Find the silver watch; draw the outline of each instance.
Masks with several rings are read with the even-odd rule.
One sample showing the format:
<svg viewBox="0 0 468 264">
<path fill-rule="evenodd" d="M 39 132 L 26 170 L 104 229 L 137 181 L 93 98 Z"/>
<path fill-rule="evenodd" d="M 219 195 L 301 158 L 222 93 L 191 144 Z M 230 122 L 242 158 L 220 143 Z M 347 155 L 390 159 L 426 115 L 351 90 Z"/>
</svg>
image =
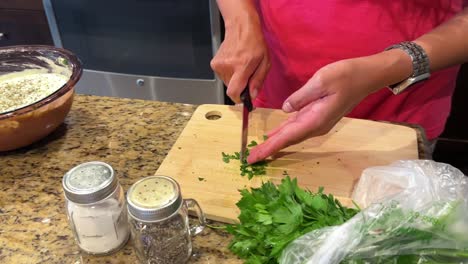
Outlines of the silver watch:
<svg viewBox="0 0 468 264">
<path fill-rule="evenodd" d="M 419 45 L 413 42 L 403 42 L 390 46 L 384 50 L 399 49 L 404 51 L 411 57 L 413 66 L 413 73 L 410 77 L 403 81 L 388 87 L 395 95 L 402 92 L 412 85 L 418 82 L 428 79 L 430 76 L 429 59 L 426 53 L 423 48 Z"/>
</svg>

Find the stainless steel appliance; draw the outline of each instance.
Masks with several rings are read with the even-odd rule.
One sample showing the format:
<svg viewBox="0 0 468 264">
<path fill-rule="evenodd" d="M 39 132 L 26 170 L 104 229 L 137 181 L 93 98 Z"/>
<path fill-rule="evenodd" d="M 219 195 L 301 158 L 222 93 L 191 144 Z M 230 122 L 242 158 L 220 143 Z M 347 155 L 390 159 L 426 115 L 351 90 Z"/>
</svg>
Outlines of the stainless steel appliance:
<svg viewBox="0 0 468 264">
<path fill-rule="evenodd" d="M 77 93 L 188 103 L 198 104 L 205 103 L 224 103 L 224 87 L 221 80 L 211 70 L 209 63 L 220 44 L 220 17 L 215 0 L 98 0 L 42 0 L 55 45 L 71 50 L 78 55 L 83 62 L 85 70 L 82 78 L 77 86 Z"/>
</svg>

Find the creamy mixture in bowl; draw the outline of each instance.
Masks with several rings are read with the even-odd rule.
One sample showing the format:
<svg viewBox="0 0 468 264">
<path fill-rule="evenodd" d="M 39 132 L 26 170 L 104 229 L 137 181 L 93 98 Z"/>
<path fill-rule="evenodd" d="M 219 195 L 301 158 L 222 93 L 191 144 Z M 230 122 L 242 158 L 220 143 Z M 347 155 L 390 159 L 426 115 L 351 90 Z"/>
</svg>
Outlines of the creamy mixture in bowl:
<svg viewBox="0 0 468 264">
<path fill-rule="evenodd" d="M 16 110 L 33 104 L 51 95 L 64 86 L 68 81 L 72 73 L 68 66 L 68 60 L 64 58 L 53 59 L 38 55 L 34 57 L 34 64 L 30 62 L 26 62 L 19 67 L 10 62 L 1 62 L 2 69 L 10 67 L 16 67 L 21 69 L 4 74 L 0 74 L 0 114 Z"/>
<path fill-rule="evenodd" d="M 4 75 L 4 78 L 0 78 L 0 113 L 3 113 L 11 111 L 30 105 L 43 99 L 54 93 L 67 83 L 69 77 L 61 74 L 53 73 L 34 73 L 30 74 L 23 74 L 10 77 Z"/>
</svg>

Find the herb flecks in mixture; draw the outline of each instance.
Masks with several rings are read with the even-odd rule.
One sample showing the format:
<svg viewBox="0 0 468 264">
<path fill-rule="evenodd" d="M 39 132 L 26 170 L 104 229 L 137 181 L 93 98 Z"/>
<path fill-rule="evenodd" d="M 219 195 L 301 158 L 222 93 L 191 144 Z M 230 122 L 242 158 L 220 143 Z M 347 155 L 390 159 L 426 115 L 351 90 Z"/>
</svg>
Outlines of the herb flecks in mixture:
<svg viewBox="0 0 468 264">
<path fill-rule="evenodd" d="M 43 99 L 52 94 L 62 87 L 67 82 L 68 77 L 59 74 L 51 73 L 38 73 L 22 76 L 18 76 L 9 78 L 3 77 L 0 81 L 0 113 L 11 111 L 27 106 Z"/>
<path fill-rule="evenodd" d="M 241 162 L 240 157 L 240 152 L 236 152 L 233 154 L 227 154 L 224 152 L 222 152 L 222 158 L 225 163 L 230 163 L 231 160 L 239 160 L 240 162 L 240 175 L 243 176 L 247 176 L 249 180 L 250 178 L 251 180 L 254 176 L 265 175 L 266 175 L 266 171 L 267 163 L 266 161 L 261 161 L 253 164 L 249 164 L 247 161 L 247 157 L 248 157 L 250 153 L 250 149 L 247 148 L 245 153 L 244 158 Z M 251 141 L 250 144 L 249 143 L 247 147 L 253 147 L 259 144 L 255 141 Z"/>
</svg>

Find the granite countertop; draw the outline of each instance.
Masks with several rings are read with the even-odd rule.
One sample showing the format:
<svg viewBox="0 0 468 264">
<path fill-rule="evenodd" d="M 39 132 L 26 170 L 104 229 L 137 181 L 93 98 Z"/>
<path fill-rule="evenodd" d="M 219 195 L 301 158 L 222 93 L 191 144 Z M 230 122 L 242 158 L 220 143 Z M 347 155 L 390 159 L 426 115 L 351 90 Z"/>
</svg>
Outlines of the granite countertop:
<svg viewBox="0 0 468 264">
<path fill-rule="evenodd" d="M 83 162 L 99 160 L 110 164 L 115 170 L 125 191 L 137 180 L 154 174 L 194 111 L 197 106 L 116 98 L 76 95 L 72 109 L 65 121 L 55 132 L 36 144 L 19 150 L 0 154 L 0 263 L 136 263 L 136 259 L 130 242 L 120 251 L 110 256 L 97 257 L 81 254 L 74 240 L 66 218 L 61 180 L 64 174 L 73 167 Z M 207 228 L 193 240 L 193 256 L 188 263 L 243 263 L 227 250 L 231 236 L 223 231 Z M 424 149 L 424 133 L 417 127 L 420 149 Z M 425 158 L 425 154 L 421 152 L 420 157 Z"/>
<path fill-rule="evenodd" d="M 120 251 L 110 256 L 97 257 L 81 254 L 74 240 L 66 218 L 61 180 L 64 174 L 74 166 L 84 162 L 96 160 L 105 162 L 113 166 L 125 191 L 140 178 L 153 175 L 195 110 L 196 106 L 189 105 L 93 96 L 76 95 L 72 109 L 63 125 L 45 139 L 29 147 L 15 151 L 0 153 L 0 263 L 136 263 L 136 259 L 130 242 Z M 226 249 L 230 239 L 227 233 L 207 228 L 193 240 L 193 255 L 189 263 L 243 263 Z"/>
</svg>

